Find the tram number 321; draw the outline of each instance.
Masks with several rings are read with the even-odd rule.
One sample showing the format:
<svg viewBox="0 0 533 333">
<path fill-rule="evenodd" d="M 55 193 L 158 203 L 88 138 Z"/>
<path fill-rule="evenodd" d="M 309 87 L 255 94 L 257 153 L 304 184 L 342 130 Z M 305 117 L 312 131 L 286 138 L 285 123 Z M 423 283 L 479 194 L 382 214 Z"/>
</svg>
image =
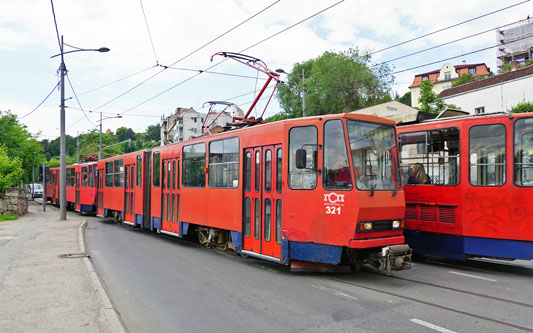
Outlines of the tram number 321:
<svg viewBox="0 0 533 333">
<path fill-rule="evenodd" d="M 340 215 L 341 213 L 341 206 L 343 206 L 344 200 L 344 194 L 339 194 L 334 192 L 330 192 L 332 193 L 324 194 L 324 203 L 326 210 L 326 214 L 335 215 Z"/>
<path fill-rule="evenodd" d="M 341 207 L 327 206 L 326 207 L 326 214 L 336 215 L 340 215 L 341 213 Z"/>
</svg>

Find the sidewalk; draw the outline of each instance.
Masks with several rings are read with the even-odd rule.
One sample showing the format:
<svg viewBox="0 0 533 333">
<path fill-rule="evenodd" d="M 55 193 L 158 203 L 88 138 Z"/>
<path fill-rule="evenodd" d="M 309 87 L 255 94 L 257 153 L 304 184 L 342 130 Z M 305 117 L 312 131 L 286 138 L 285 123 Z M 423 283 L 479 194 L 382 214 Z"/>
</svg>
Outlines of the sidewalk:
<svg viewBox="0 0 533 333">
<path fill-rule="evenodd" d="M 15 221 L 0 222 L 0 332 L 26 332 L 30 331 L 49 332 L 119 332 L 123 331 L 107 299 L 102 300 L 99 284 L 88 260 L 82 257 L 72 258 L 59 258 L 65 254 L 80 254 L 80 226 L 85 222 L 79 214 L 69 213 L 66 221 L 60 221 L 58 208 L 47 206 L 47 213 L 42 212 L 42 205 L 36 201 L 29 203 L 29 212 Z"/>
</svg>

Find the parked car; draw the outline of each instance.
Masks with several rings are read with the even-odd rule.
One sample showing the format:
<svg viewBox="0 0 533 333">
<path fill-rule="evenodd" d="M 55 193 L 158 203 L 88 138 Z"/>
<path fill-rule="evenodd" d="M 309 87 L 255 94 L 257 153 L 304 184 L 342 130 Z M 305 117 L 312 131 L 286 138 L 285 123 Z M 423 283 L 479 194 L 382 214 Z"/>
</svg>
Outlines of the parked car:
<svg viewBox="0 0 533 333">
<path fill-rule="evenodd" d="M 33 196 L 36 197 L 43 197 L 43 188 L 42 184 L 34 183 L 36 184 L 27 184 L 26 187 L 26 191 L 31 197 L 32 191 L 33 188 Z"/>
</svg>

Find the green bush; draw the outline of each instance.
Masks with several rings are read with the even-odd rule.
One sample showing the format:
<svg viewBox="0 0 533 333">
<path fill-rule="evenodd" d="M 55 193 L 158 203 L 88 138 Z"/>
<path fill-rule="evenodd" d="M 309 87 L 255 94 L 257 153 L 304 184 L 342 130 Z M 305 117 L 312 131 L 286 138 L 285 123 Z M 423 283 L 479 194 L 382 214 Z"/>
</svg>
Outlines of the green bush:
<svg viewBox="0 0 533 333">
<path fill-rule="evenodd" d="M 6 146 L 0 144 L 0 191 L 4 191 L 20 183 L 24 175 L 21 158 L 16 157 L 11 159 L 8 155 Z"/>
<path fill-rule="evenodd" d="M 531 102 L 523 102 L 513 107 L 510 111 L 512 113 L 516 113 L 533 112 L 533 103 Z"/>
<path fill-rule="evenodd" d="M 16 215 L 0 215 L 0 222 L 10 220 L 14 220 L 18 219 L 18 216 Z"/>
</svg>

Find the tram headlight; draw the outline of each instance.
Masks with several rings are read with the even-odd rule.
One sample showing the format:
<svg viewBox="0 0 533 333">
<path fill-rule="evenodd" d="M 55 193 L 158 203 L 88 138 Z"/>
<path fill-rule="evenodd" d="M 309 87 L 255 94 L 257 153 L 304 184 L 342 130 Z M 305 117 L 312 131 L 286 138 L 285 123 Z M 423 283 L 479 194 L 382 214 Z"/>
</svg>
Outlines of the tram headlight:
<svg viewBox="0 0 533 333">
<path fill-rule="evenodd" d="M 401 226 L 401 221 L 397 220 L 393 220 L 395 221 L 392 221 L 392 228 L 395 229 L 399 229 Z"/>
<path fill-rule="evenodd" d="M 360 224 L 360 230 L 363 231 L 371 231 L 373 229 L 373 225 L 372 222 L 364 222 Z"/>
</svg>

